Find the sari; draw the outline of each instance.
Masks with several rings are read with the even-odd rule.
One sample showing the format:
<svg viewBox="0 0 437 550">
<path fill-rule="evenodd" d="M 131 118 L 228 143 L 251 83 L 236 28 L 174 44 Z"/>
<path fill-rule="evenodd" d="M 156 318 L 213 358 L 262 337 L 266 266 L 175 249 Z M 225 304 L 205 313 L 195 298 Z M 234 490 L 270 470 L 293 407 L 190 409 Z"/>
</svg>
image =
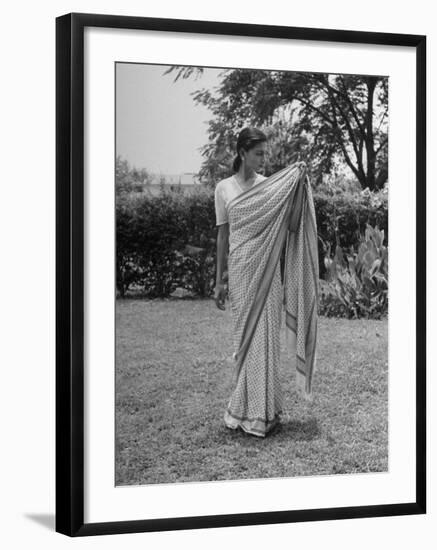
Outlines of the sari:
<svg viewBox="0 0 437 550">
<path fill-rule="evenodd" d="M 228 205 L 229 227 L 228 292 L 233 329 L 235 387 L 223 416 L 226 426 L 232 429 L 239 427 L 251 434 L 263 437 L 279 422 L 283 407 L 283 398 L 279 376 L 280 354 L 280 335 L 282 320 L 285 316 L 286 347 L 291 364 L 295 369 L 297 390 L 308 400 L 312 400 L 312 381 L 316 363 L 318 295 L 318 278 L 317 227 L 311 187 L 305 163 L 299 162 L 289 166 L 256 184 L 233 199 Z M 283 273 L 281 278 L 280 257 L 285 246 Z"/>
</svg>

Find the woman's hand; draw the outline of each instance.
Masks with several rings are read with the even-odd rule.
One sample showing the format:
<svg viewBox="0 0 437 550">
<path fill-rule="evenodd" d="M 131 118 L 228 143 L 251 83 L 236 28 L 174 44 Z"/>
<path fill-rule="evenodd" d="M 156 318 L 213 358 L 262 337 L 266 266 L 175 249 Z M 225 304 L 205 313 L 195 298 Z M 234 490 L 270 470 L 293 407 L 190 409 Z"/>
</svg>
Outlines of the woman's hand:
<svg viewBox="0 0 437 550">
<path fill-rule="evenodd" d="M 223 283 L 218 283 L 220 284 L 216 284 L 214 291 L 214 299 L 217 307 L 222 310 L 225 310 L 225 305 L 226 291 L 225 284 Z"/>
</svg>

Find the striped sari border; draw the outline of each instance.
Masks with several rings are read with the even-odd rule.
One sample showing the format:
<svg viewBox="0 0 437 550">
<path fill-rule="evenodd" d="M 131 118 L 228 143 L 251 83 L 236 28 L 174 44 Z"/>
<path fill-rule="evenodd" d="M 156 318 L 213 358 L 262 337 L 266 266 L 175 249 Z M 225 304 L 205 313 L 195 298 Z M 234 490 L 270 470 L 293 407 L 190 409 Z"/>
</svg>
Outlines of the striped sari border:
<svg viewBox="0 0 437 550">
<path fill-rule="evenodd" d="M 314 284 L 316 284 L 318 280 L 318 276 L 316 273 L 315 260 L 314 260 L 311 248 L 309 247 L 308 240 L 304 238 L 304 245 L 307 253 L 310 259 L 310 265 L 311 267 Z"/>
<path fill-rule="evenodd" d="M 279 423 L 281 411 L 275 414 L 274 418 L 270 420 L 269 419 L 241 417 L 231 413 L 229 409 L 226 409 L 224 417 L 224 421 L 226 426 L 231 429 L 235 429 L 239 427 L 244 430 L 244 431 L 253 435 L 264 437 L 269 431 Z"/>
<path fill-rule="evenodd" d="M 315 324 L 313 340 L 312 345 L 312 349 L 311 354 L 308 371 L 308 375 L 310 382 L 311 383 L 315 365 L 315 358 L 316 348 L 317 336 L 318 328 L 317 321 Z"/>
<path fill-rule="evenodd" d="M 296 333 L 297 328 L 296 325 L 296 317 L 286 310 L 286 324 L 289 329 Z"/>
<path fill-rule="evenodd" d="M 302 374 L 306 376 L 307 372 L 306 367 L 306 363 L 305 359 L 298 355 L 296 355 L 296 360 L 297 358 L 296 365 L 296 369 Z"/>
</svg>

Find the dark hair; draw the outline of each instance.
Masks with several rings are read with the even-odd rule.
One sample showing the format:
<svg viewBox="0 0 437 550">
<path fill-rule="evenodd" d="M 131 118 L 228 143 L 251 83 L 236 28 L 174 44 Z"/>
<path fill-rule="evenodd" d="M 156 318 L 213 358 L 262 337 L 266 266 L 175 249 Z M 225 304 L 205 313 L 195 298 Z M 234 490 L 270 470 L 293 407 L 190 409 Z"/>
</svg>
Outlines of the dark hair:
<svg viewBox="0 0 437 550">
<path fill-rule="evenodd" d="M 243 149 L 247 152 L 259 143 L 266 142 L 267 138 L 265 134 L 259 129 L 250 127 L 245 127 L 239 134 L 236 147 L 237 155 L 233 162 L 233 168 L 234 172 L 238 172 L 242 161 L 240 155 L 240 150 Z"/>
</svg>

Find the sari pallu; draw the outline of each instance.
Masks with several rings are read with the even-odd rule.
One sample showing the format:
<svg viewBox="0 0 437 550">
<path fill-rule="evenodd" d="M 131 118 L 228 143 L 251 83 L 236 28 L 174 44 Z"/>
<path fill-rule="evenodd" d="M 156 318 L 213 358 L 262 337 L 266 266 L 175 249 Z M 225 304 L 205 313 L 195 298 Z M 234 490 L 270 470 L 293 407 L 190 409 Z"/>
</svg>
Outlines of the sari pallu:
<svg viewBox="0 0 437 550">
<path fill-rule="evenodd" d="M 316 362 L 318 290 L 318 265 L 316 220 L 310 183 L 306 171 L 306 163 L 300 162 L 287 167 L 255 185 L 232 200 L 228 207 L 230 233 L 228 265 L 229 283 L 229 298 L 233 327 L 233 337 L 236 384 L 225 413 L 225 424 L 231 428 L 240 427 L 251 434 L 263 436 L 278 422 L 283 406 L 282 388 L 279 379 L 280 347 L 280 333 L 283 311 L 285 310 L 286 345 L 296 372 L 297 387 L 307 399 L 312 399 L 312 380 Z M 285 252 L 283 283 L 280 270 L 280 256 L 285 245 Z"/>
</svg>

